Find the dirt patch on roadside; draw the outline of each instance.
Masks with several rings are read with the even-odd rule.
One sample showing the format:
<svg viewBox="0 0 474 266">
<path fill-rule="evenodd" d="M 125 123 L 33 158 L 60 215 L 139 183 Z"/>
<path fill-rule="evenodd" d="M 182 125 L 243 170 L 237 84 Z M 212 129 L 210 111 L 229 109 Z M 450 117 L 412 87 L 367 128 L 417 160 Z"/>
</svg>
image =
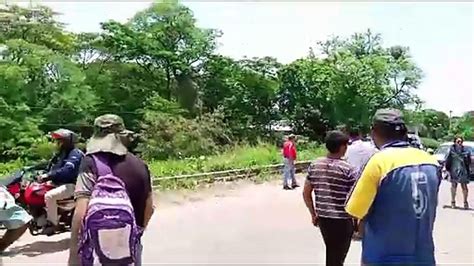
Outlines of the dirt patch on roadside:
<svg viewBox="0 0 474 266">
<path fill-rule="evenodd" d="M 278 176 L 269 180 L 263 181 L 258 179 L 247 179 L 228 182 L 218 182 L 210 184 L 204 184 L 199 186 L 192 190 L 188 189 L 179 190 L 159 191 L 154 192 L 156 206 L 160 208 L 167 208 L 179 206 L 192 202 L 197 202 L 214 197 L 219 198 L 233 197 L 238 195 L 242 188 L 258 185 L 274 185 L 279 183 Z"/>
</svg>

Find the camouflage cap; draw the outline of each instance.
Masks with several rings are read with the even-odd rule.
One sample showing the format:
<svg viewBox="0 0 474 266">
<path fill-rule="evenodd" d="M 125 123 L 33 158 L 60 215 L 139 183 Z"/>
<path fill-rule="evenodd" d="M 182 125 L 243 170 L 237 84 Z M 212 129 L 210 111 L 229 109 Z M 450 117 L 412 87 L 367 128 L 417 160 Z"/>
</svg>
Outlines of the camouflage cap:
<svg viewBox="0 0 474 266">
<path fill-rule="evenodd" d="M 403 115 L 401 111 L 397 109 L 381 109 L 377 110 L 373 118 L 373 123 L 375 123 L 379 122 L 394 125 L 398 125 L 405 124 L 404 120 L 403 119 Z"/>
<path fill-rule="evenodd" d="M 126 129 L 122 118 L 116 115 L 112 114 L 107 114 L 97 117 L 94 122 L 94 133 L 90 140 L 88 141 L 87 146 L 87 153 L 91 154 L 99 152 L 106 152 L 113 153 L 119 155 L 124 155 L 128 152 L 127 148 L 124 144 L 122 138 L 134 133 Z"/>
</svg>

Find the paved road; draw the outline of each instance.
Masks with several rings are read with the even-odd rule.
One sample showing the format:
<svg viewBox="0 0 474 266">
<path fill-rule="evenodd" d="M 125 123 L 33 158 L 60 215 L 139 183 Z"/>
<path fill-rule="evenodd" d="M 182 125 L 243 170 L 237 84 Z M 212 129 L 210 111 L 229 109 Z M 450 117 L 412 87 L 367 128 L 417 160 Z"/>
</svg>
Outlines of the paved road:
<svg viewBox="0 0 474 266">
<path fill-rule="evenodd" d="M 274 264 L 278 263 L 295 264 L 324 264 L 324 249 L 319 231 L 312 226 L 301 198 L 301 190 L 293 191 L 282 191 L 277 182 L 273 182 L 257 185 L 246 182 L 227 184 L 221 184 L 197 193 L 174 193 L 159 195 L 161 204 L 144 238 L 144 264 L 189 264 L 193 263 L 208 264 Z M 449 186 L 445 182 L 441 188 L 440 201 L 435 231 L 437 260 L 441 264 L 474 264 L 474 211 L 454 210 L 442 206 L 449 203 Z M 11 248 L 10 254 L 2 258 L 4 265 L 25 264 L 65 264 L 67 256 L 68 235 L 64 234 L 50 238 L 25 236 Z M 360 257 L 360 242 L 353 242 L 347 260 L 347 264 L 358 264 Z M 474 185 L 470 187 L 474 194 Z M 474 199 L 470 204 L 474 207 Z"/>
</svg>

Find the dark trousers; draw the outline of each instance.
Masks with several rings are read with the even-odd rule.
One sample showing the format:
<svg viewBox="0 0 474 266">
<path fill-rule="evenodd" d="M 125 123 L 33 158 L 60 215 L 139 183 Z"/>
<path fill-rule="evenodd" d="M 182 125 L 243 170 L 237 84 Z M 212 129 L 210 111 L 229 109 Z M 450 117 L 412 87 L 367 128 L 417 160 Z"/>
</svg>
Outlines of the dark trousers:
<svg viewBox="0 0 474 266">
<path fill-rule="evenodd" d="M 323 237 L 326 248 L 326 266 L 343 266 L 346 257 L 351 244 L 351 240 L 354 229 L 353 219 L 342 219 L 320 218 L 319 221 L 319 226 L 321 233 Z"/>
<path fill-rule="evenodd" d="M 358 232 L 359 230 L 359 223 L 357 219 L 353 219 L 354 232 Z"/>
</svg>

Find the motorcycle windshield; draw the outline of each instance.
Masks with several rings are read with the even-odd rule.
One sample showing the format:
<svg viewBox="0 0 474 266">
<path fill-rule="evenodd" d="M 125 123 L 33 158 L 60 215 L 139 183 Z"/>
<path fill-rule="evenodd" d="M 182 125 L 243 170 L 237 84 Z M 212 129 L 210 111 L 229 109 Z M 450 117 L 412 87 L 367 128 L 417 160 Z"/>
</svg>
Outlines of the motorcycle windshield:
<svg viewBox="0 0 474 266">
<path fill-rule="evenodd" d="M 23 178 L 24 172 L 23 170 L 19 170 L 11 175 L 4 178 L 0 180 L 0 184 L 6 187 L 12 184 L 21 182 L 22 178 Z"/>
</svg>

